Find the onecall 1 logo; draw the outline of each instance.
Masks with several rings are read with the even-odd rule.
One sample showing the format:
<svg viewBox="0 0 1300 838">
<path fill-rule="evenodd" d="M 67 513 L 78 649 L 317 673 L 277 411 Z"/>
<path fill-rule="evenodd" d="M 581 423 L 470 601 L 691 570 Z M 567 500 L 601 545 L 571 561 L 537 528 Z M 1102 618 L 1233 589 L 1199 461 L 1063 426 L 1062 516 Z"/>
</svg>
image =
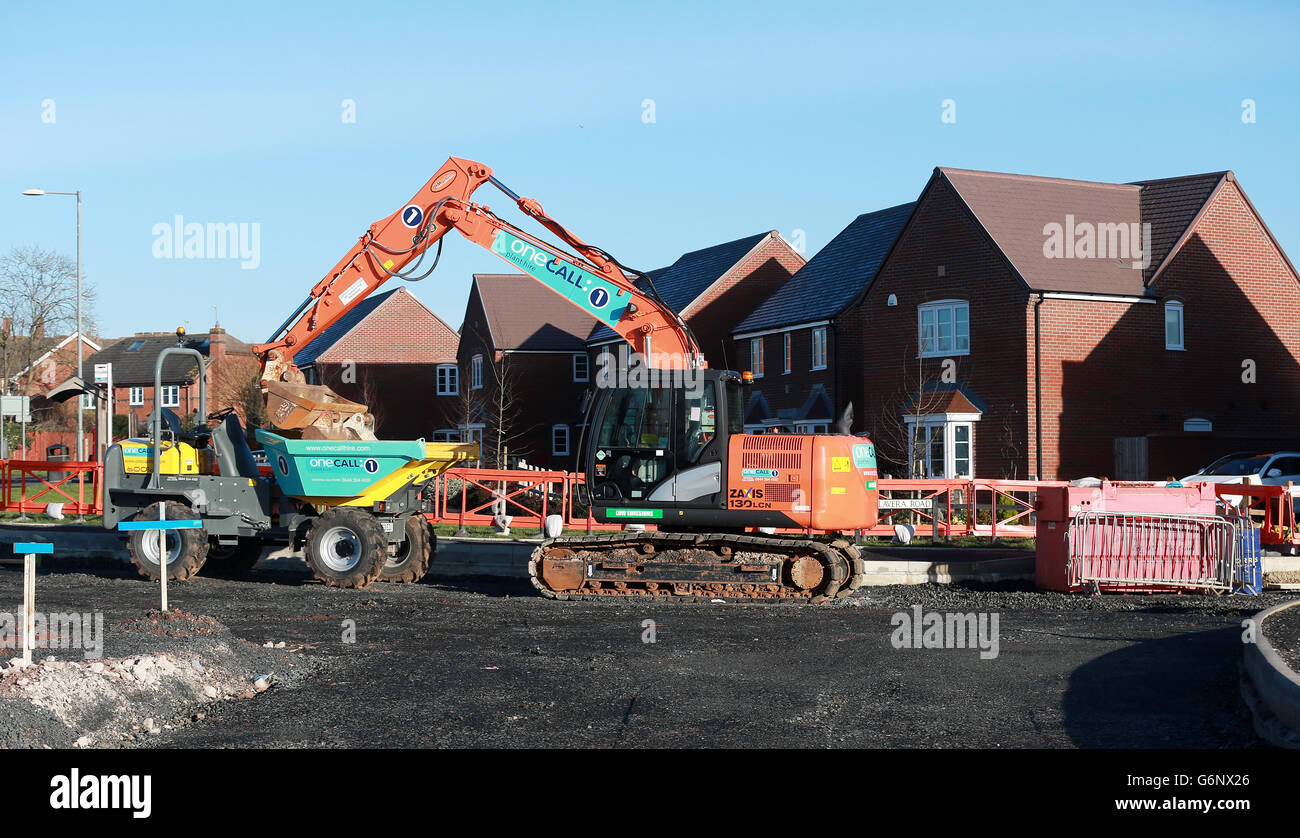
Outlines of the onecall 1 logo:
<svg viewBox="0 0 1300 838">
<path fill-rule="evenodd" d="M 437 192 L 444 189 L 453 182 L 456 176 L 456 171 L 449 171 L 440 177 L 431 184 L 430 188 L 432 192 Z"/>
</svg>

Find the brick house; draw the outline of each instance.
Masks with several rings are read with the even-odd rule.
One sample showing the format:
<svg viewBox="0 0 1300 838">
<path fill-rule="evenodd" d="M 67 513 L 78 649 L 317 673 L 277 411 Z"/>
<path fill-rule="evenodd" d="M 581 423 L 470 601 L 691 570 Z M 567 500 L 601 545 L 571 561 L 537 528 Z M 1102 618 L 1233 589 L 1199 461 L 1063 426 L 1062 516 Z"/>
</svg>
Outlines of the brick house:
<svg viewBox="0 0 1300 838">
<path fill-rule="evenodd" d="M 56 337 L 46 340 L 11 334 L 9 323 L 3 325 L 3 338 L 7 364 L 26 363 L 21 369 L 8 377 L 8 387 L 6 391 L 31 396 L 42 396 L 77 372 L 77 334 Z M 105 347 L 99 342 L 87 336 L 81 339 L 83 361 Z M 29 350 L 26 345 L 29 341 L 34 343 L 30 353 L 37 356 L 27 363 L 26 358 Z"/>
<path fill-rule="evenodd" d="M 458 333 L 429 309 L 408 288 L 400 287 L 363 300 L 299 352 L 294 361 L 310 383 L 327 385 L 343 397 L 368 405 L 375 418 L 376 436 L 382 439 L 446 439 L 447 433 L 438 434 L 456 417 L 462 382 L 457 362 Z"/>
<path fill-rule="evenodd" d="M 458 415 L 451 426 L 465 438 L 482 444 L 484 466 L 506 465 L 523 458 L 528 464 L 558 469 L 574 470 L 579 459 L 578 440 L 584 398 L 592 373 L 585 341 L 592 328 L 592 317 L 543 285 L 521 274 L 475 274 L 467 303 L 458 354 L 462 386 Z"/>
<path fill-rule="evenodd" d="M 209 411 L 232 404 L 238 377 L 252 375 L 256 365 L 249 346 L 229 336 L 221 326 L 215 324 L 208 333 L 179 340 L 175 333 L 155 332 L 141 333 L 109 342 L 103 350 L 84 358 L 83 367 L 87 380 L 92 379 L 94 365 L 104 363 L 113 364 L 113 414 L 128 416 L 127 434 L 132 436 L 146 433 L 154 402 L 154 367 L 159 353 L 165 348 L 179 346 L 196 349 L 209 359 L 208 373 Z M 165 361 L 162 371 L 161 405 L 174 410 L 180 416 L 189 417 L 198 411 L 200 395 L 194 360 L 183 356 L 173 356 Z"/>
<path fill-rule="evenodd" d="M 694 334 L 711 368 L 733 368 L 737 358 L 731 346 L 730 332 L 759 305 L 779 290 L 805 263 L 805 259 L 777 231 L 773 230 L 683 254 L 672 265 L 649 272 L 655 288 L 666 303 L 683 318 Z M 601 353 L 627 345 L 614 331 L 602 324 L 596 324 L 588 338 L 594 370 Z"/>
<path fill-rule="evenodd" d="M 1115 184 L 937 168 L 865 293 L 839 317 L 835 348 L 856 360 L 839 368 L 837 400 L 866 406 L 853 428 L 869 431 L 897 473 L 1060 479 L 1090 475 L 1129 479 L 1162 479 L 1189 473 L 1221 454 L 1237 450 L 1300 446 L 1300 278 L 1231 172 Z M 1147 252 L 1135 244 L 1150 224 Z"/>
<path fill-rule="evenodd" d="M 827 433 L 843 405 L 837 397 L 836 383 L 842 375 L 851 381 L 861 355 L 852 351 L 840 352 L 840 342 L 851 343 L 851 336 L 841 337 L 838 325 L 841 315 L 863 296 L 916 204 L 906 204 L 859 216 L 809 260 L 789 280 L 732 328 L 733 358 L 739 369 L 754 373 L 754 383 L 748 390 L 745 412 L 745 428 L 751 432 L 781 430 L 814 433 Z"/>
</svg>

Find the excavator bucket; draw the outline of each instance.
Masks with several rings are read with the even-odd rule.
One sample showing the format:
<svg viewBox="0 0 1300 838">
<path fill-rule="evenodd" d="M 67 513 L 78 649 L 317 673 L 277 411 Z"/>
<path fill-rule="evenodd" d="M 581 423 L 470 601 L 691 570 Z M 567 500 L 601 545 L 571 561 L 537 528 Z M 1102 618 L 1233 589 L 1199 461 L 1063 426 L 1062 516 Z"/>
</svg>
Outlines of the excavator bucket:
<svg viewBox="0 0 1300 838">
<path fill-rule="evenodd" d="M 326 386 L 271 381 L 266 383 L 268 412 L 271 422 L 278 428 L 289 430 L 302 430 L 304 438 L 331 439 L 374 439 L 371 419 L 367 413 L 367 406 L 341 397 Z"/>
</svg>

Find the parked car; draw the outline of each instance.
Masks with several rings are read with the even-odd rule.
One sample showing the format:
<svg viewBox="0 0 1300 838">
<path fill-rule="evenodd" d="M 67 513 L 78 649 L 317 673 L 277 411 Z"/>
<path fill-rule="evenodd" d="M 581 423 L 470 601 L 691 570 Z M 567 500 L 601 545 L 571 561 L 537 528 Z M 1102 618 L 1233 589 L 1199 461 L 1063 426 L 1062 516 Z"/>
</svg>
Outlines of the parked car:
<svg viewBox="0 0 1300 838">
<path fill-rule="evenodd" d="M 1206 482 L 1225 484 L 1270 485 L 1283 485 L 1289 482 L 1300 484 L 1300 452 L 1236 452 L 1220 458 L 1197 472 L 1182 479 L 1181 483 Z M 1245 496 L 1224 495 L 1223 499 L 1228 503 L 1241 506 Z"/>
</svg>

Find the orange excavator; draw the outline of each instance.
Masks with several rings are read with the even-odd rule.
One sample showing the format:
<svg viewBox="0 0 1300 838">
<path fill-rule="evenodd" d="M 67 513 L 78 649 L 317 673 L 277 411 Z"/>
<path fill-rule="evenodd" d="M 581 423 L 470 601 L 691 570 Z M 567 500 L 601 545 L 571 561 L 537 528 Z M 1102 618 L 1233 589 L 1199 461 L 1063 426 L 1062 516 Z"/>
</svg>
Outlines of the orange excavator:
<svg viewBox="0 0 1300 838">
<path fill-rule="evenodd" d="M 744 375 L 709 369 L 686 322 L 660 297 L 650 276 L 625 266 L 607 252 L 582 240 L 546 214 L 539 203 L 510 191 L 481 163 L 453 157 L 397 212 L 373 224 L 266 343 L 253 348 L 263 365 L 262 386 L 272 424 L 308 439 L 373 441 L 373 422 L 364 405 L 344 399 L 325 386 L 308 384 L 294 363 L 295 355 L 389 278 L 422 279 L 436 268 L 444 236 L 454 229 L 616 331 L 633 349 L 631 364 L 601 375 L 588 413 L 585 470 L 593 516 L 599 521 L 634 525 L 620 532 L 547 539 L 529 561 L 530 579 L 543 595 L 554 598 L 665 597 L 821 603 L 850 593 L 864 582 L 865 566 L 855 546 L 836 534 L 876 524 L 878 497 L 875 449 L 869 439 L 844 432 L 832 435 L 755 435 L 743 433 Z M 471 196 L 489 183 L 564 244 L 549 244 L 504 220 Z M 433 262 L 420 272 L 431 247 Z M 630 374 L 638 366 L 654 374 Z"/>
</svg>

